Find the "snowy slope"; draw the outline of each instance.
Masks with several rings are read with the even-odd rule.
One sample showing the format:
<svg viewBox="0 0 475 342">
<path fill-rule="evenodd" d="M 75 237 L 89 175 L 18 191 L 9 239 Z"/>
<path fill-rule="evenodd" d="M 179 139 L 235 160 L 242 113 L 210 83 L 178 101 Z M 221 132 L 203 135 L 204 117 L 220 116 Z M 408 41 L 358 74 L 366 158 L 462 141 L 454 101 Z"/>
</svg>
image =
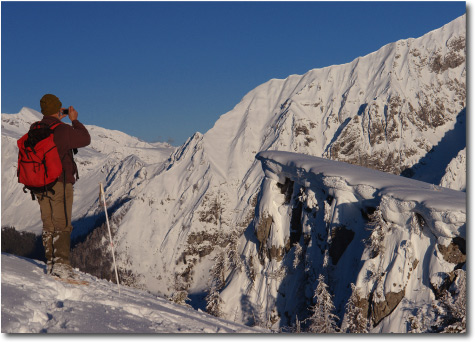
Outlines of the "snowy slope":
<svg viewBox="0 0 475 342">
<path fill-rule="evenodd" d="M 434 307 L 439 305 L 440 295 L 465 270 L 466 212 L 466 194 L 461 192 L 345 163 L 287 152 L 268 151 L 259 153 L 256 158 L 261 161 L 266 175 L 257 202 L 255 219 L 245 233 L 240 245 L 241 265 L 229 266 L 226 285 L 220 293 L 224 317 L 240 317 L 243 322 L 253 322 L 256 316 L 271 326 L 292 326 L 297 316 L 301 320 L 307 319 L 319 275 L 323 274 L 327 280 L 339 316 L 345 328 L 345 306 L 351 293 L 351 283 L 355 284 L 359 294 L 361 305 L 372 324 L 371 333 L 405 333 L 409 331 L 409 319 L 420 309 L 428 321 L 427 326 L 436 325 L 438 315 Z"/>
<path fill-rule="evenodd" d="M 65 284 L 45 275 L 45 264 L 34 260 L 21 258 L 2 253 L 1 259 L 2 267 L 2 282 L 1 286 L 2 304 L 1 324 L 3 333 L 87 333 L 91 334 L 104 333 L 257 333 L 269 332 L 259 328 L 252 328 L 226 321 L 188 307 L 175 304 L 142 291 L 121 286 L 120 295 L 116 284 L 102 280 L 83 274 L 83 278 L 91 283 L 87 286 Z"/>
<path fill-rule="evenodd" d="M 127 160 L 134 158 L 134 162 L 138 164 L 158 164 L 166 160 L 175 148 L 167 144 L 159 143 L 151 144 L 130 136 L 118 131 L 114 131 L 90 125 L 86 125 L 91 137 L 91 144 L 84 148 L 80 149 L 75 159 L 78 166 L 80 179 L 75 187 L 75 200 L 73 210 L 73 221 L 76 221 L 75 227 L 79 229 L 81 225 L 78 221 L 82 216 L 91 216 L 91 210 L 97 208 L 98 186 L 99 182 L 105 182 L 110 171 L 118 164 L 127 164 Z M 18 149 L 15 141 L 26 133 L 33 122 L 41 120 L 42 114 L 28 108 L 24 108 L 17 114 L 2 114 L 2 124 L 1 128 L 2 136 L 2 226 L 11 225 L 21 231 L 30 231 L 38 234 L 42 227 L 37 203 L 32 201 L 30 196 L 23 193 L 21 185 L 17 183 L 16 171 L 17 167 Z M 92 228 L 85 225 L 84 230 Z M 30 215 L 25 215 L 21 213 L 33 213 Z M 125 192 L 129 189 L 121 189 Z"/>
<path fill-rule="evenodd" d="M 464 127 L 463 120 L 457 120 L 464 115 L 465 101 L 465 16 L 417 39 L 403 40 L 390 44 L 371 54 L 347 64 L 312 70 L 304 75 L 293 75 L 284 80 L 273 79 L 248 93 L 232 111 L 223 115 L 205 135 L 197 133 L 175 152 L 164 168 L 148 165 L 140 169 L 141 178 L 128 194 L 127 211 L 117 225 L 118 250 L 123 266 L 138 276 L 139 282 L 151 290 L 172 295 L 176 291 L 202 292 L 208 285 L 207 271 L 212 264 L 216 245 L 228 246 L 234 234 L 239 235 L 252 220 L 255 199 L 263 178 L 261 167 L 254 157 L 261 150 L 284 150 L 344 161 L 398 174 L 403 171 L 418 179 L 422 170 L 414 166 L 432 150 L 432 162 L 449 157 L 446 165 L 426 163 L 425 176 L 441 168 L 439 179 L 432 179 L 438 185 L 449 161 L 465 146 L 465 137 L 457 133 L 459 144 L 442 144 L 447 133 Z M 118 188 L 125 180 L 113 179 L 109 186 Z M 441 144 L 454 150 L 439 149 Z M 110 201 L 119 200 L 113 194 Z"/>
</svg>

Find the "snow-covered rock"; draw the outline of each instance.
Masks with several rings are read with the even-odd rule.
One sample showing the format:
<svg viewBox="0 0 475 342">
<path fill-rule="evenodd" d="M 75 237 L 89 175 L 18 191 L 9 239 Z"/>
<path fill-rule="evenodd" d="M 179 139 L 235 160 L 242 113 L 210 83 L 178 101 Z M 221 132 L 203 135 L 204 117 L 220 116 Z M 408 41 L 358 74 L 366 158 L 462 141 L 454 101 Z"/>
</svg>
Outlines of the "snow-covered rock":
<svg viewBox="0 0 475 342">
<path fill-rule="evenodd" d="M 319 275 L 325 275 L 340 318 L 345 319 L 345 306 L 351 294 L 351 283 L 356 285 L 365 314 L 373 326 L 370 332 L 393 333 L 405 333 L 409 331 L 410 318 L 418 308 L 423 308 L 434 325 L 438 314 L 431 307 L 436 304 L 441 294 L 454 281 L 456 269 L 465 269 L 466 213 L 466 197 L 465 193 L 402 177 L 336 161 L 287 152 L 268 151 L 257 154 L 266 175 L 258 198 L 255 218 L 240 240 L 239 247 L 242 265 L 230 267 L 226 285 L 219 295 L 223 302 L 224 317 L 238 317 L 249 325 L 259 316 L 271 326 L 293 326 L 296 318 L 302 321 L 307 318 Z"/>
</svg>

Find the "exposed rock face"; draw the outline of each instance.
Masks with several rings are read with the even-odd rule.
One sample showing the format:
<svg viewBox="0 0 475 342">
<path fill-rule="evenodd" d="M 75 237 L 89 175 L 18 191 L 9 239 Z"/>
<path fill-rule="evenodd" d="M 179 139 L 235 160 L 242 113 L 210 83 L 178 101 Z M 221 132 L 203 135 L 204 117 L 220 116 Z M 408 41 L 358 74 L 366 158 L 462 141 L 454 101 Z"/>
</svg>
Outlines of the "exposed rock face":
<svg viewBox="0 0 475 342">
<path fill-rule="evenodd" d="M 335 266 L 337 264 L 340 258 L 345 251 L 348 246 L 353 240 L 355 234 L 352 230 L 348 230 L 345 226 L 338 226 L 333 228 L 331 234 L 331 244 L 329 250 L 329 254 L 332 260 L 332 262 Z"/>
<path fill-rule="evenodd" d="M 437 244 L 437 250 L 441 255 L 444 260 L 454 266 L 448 267 L 449 271 L 445 270 L 441 272 L 438 272 L 432 276 L 430 280 L 433 292 L 437 298 L 443 297 L 445 291 L 446 291 L 450 288 L 456 279 L 458 270 L 462 269 L 465 265 L 466 261 L 466 240 L 462 237 L 453 237 L 450 241 L 447 246 L 442 243 Z"/>
<path fill-rule="evenodd" d="M 257 225 L 256 233 L 258 241 L 262 244 L 265 244 L 265 240 L 269 237 L 269 235 L 273 221 L 272 217 L 270 216 L 264 216 L 259 222 Z"/>
<path fill-rule="evenodd" d="M 391 313 L 397 306 L 404 297 L 405 295 L 405 288 L 404 290 L 396 293 L 390 292 L 385 295 L 384 300 L 372 303 L 371 308 L 371 313 L 370 317 L 372 320 L 375 326 L 379 324 L 384 318 L 391 314 Z"/>
<path fill-rule="evenodd" d="M 454 237 L 448 246 L 444 246 L 443 244 L 439 244 L 438 247 L 439 252 L 443 255 L 444 259 L 445 260 L 450 263 L 458 265 L 466 262 L 466 243 L 464 238 L 458 237 Z"/>
</svg>

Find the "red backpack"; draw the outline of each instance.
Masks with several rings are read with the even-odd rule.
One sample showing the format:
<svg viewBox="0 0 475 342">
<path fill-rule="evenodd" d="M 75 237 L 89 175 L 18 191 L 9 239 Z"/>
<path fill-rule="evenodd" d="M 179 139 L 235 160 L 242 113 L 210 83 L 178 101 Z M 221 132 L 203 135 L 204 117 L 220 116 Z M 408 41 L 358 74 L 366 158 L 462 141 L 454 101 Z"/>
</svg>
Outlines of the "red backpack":
<svg viewBox="0 0 475 342">
<path fill-rule="evenodd" d="M 46 194 L 47 191 L 51 191 L 58 178 L 62 172 L 62 164 L 58 152 L 57 147 L 53 139 L 53 133 L 55 128 L 62 123 L 56 123 L 51 126 L 42 122 L 35 122 L 30 128 L 27 134 L 26 134 L 16 142 L 19 149 L 17 174 L 18 178 L 18 182 L 24 185 L 23 191 L 26 193 L 26 189 L 31 190 L 32 199 L 34 199 L 34 194 Z"/>
</svg>

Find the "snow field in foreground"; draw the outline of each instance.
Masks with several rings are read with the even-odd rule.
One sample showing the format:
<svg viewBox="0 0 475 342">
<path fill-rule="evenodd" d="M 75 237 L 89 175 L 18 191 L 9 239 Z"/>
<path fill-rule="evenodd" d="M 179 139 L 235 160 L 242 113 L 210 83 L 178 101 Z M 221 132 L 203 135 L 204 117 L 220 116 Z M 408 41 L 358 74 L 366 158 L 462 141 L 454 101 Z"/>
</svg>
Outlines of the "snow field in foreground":
<svg viewBox="0 0 475 342">
<path fill-rule="evenodd" d="M 122 286 L 120 295 L 116 284 L 81 273 L 81 278 L 90 282 L 89 286 L 66 284 L 56 280 L 45 274 L 45 263 L 2 253 L 1 259 L 2 273 L 1 296 L 2 300 L 1 333 L 8 333 L 165 333 L 262 333 L 268 331 L 248 327 L 211 316 L 201 311 L 178 305 L 143 291 Z"/>
</svg>

